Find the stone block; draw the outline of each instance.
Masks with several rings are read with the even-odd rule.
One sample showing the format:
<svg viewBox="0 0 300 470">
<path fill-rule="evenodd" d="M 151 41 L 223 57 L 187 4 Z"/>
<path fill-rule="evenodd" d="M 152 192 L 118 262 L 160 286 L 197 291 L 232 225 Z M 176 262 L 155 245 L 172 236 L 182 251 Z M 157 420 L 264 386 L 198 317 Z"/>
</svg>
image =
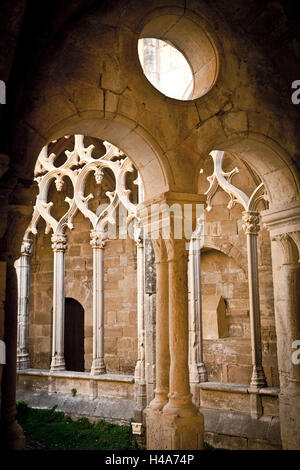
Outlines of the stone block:
<svg viewBox="0 0 300 470">
<path fill-rule="evenodd" d="M 230 382 L 237 383 L 250 383 L 252 374 L 252 367 L 251 365 L 247 366 L 233 365 L 229 365 L 228 370 L 228 377 Z"/>
<path fill-rule="evenodd" d="M 203 417 L 200 413 L 194 416 L 183 417 L 168 415 L 162 412 L 152 410 L 151 408 L 148 408 L 146 412 L 147 438 L 147 450 L 199 450 L 203 449 L 204 443 L 204 438 Z"/>
<path fill-rule="evenodd" d="M 235 220 L 221 220 L 220 226 L 221 234 L 222 236 L 227 235 L 232 235 L 237 234 L 237 224 Z"/>
</svg>

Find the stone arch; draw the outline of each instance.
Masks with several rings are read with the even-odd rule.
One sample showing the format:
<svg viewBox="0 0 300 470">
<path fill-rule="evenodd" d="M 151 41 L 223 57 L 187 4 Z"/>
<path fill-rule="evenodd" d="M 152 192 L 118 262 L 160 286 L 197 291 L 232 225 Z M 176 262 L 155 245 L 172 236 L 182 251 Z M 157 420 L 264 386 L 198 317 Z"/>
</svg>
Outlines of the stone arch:
<svg viewBox="0 0 300 470">
<path fill-rule="evenodd" d="M 204 236 L 204 243 L 201 249 L 202 251 L 209 250 L 214 250 L 222 253 L 233 259 L 239 268 L 244 272 L 245 276 L 247 276 L 246 272 L 247 268 L 247 260 L 244 254 L 239 250 L 230 242 L 228 240 L 224 241 L 220 240 L 213 240 L 212 237 Z"/>
<path fill-rule="evenodd" d="M 143 181 L 145 190 L 145 199 L 168 190 L 170 186 L 174 184 L 174 180 L 171 168 L 163 155 L 162 151 L 157 143 L 147 131 L 136 123 L 129 119 L 123 116 L 109 117 L 104 118 L 101 112 L 96 112 L 90 113 L 82 113 L 80 117 L 73 116 L 57 123 L 48 130 L 47 135 L 49 136 L 46 143 L 52 140 L 57 139 L 64 135 L 81 134 L 109 141 L 128 155 L 139 172 Z M 36 141 L 34 147 L 37 151 L 38 156 L 41 144 Z M 36 161 L 32 160 L 29 162 L 30 168 L 34 167 Z"/>
<path fill-rule="evenodd" d="M 225 141 L 221 141 L 215 144 L 215 148 L 218 150 L 228 151 L 235 154 L 249 165 L 258 175 L 264 183 L 267 191 L 267 196 L 271 207 L 283 206 L 299 198 L 300 183 L 298 171 L 296 166 L 288 152 L 272 139 L 262 134 L 256 133 L 247 133 L 247 135 L 239 136 L 233 136 Z M 200 170 L 201 162 L 199 162 L 197 170 Z"/>
</svg>

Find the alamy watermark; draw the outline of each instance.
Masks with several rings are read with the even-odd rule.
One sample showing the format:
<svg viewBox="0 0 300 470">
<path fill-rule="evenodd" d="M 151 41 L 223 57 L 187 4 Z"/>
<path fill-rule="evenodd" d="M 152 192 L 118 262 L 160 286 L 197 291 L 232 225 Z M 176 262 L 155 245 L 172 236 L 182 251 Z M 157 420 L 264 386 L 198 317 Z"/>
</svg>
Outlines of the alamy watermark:
<svg viewBox="0 0 300 470">
<path fill-rule="evenodd" d="M 293 81 L 291 86 L 292 90 L 294 90 L 291 96 L 292 103 L 296 105 L 298 105 L 300 102 L 300 80 L 296 80 L 294 81 Z"/>
<path fill-rule="evenodd" d="M 128 237 L 135 240 L 139 237 L 144 239 L 148 237 L 154 240 L 160 238 L 167 240 L 171 238 L 177 240 L 183 239 L 188 241 L 186 248 L 189 249 L 189 241 L 193 238 L 201 239 L 204 235 L 204 204 L 186 204 L 182 205 L 177 203 L 170 205 L 163 203 L 161 204 L 153 204 L 149 207 L 144 207 L 139 210 L 138 218 L 142 221 L 139 223 L 137 218 L 130 216 L 123 204 L 119 204 L 118 210 L 113 213 L 102 228 L 104 234 L 106 239 L 125 239 Z M 109 206 L 108 204 L 101 204 L 96 211 L 98 215 L 105 213 Z"/>
<path fill-rule="evenodd" d="M 6 104 L 6 85 L 4 81 L 2 80 L 0 80 L 0 104 Z"/>
<path fill-rule="evenodd" d="M 292 354 L 292 363 L 295 365 L 299 365 L 300 363 L 300 340 L 294 340 L 292 344 L 292 349 L 296 349 L 295 350 Z"/>
</svg>

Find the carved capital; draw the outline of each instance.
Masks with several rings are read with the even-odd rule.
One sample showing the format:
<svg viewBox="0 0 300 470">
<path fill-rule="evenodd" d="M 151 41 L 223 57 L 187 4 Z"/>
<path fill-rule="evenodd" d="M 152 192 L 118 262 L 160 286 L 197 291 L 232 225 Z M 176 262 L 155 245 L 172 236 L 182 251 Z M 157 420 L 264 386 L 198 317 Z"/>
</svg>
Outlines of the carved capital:
<svg viewBox="0 0 300 470">
<path fill-rule="evenodd" d="M 166 247 L 167 253 L 167 258 L 169 262 L 175 261 L 178 262 L 187 263 L 188 257 L 188 251 L 186 248 L 186 240 L 184 239 L 174 239 L 170 238 L 165 240 Z"/>
<path fill-rule="evenodd" d="M 67 236 L 63 235 L 52 235 L 51 240 L 52 244 L 51 246 L 53 250 L 53 251 L 58 252 L 65 252 L 65 251 L 67 247 Z"/>
<path fill-rule="evenodd" d="M 90 243 L 93 249 L 102 249 L 105 247 L 106 241 L 104 238 L 104 234 L 95 231 L 91 231 L 90 236 L 91 240 Z"/>
<path fill-rule="evenodd" d="M 143 227 L 140 221 L 137 221 L 137 222 L 134 228 L 134 239 L 136 243 L 137 248 L 143 248 L 144 244 L 144 236 Z"/>
<path fill-rule="evenodd" d="M 167 262 L 168 258 L 167 256 L 167 252 L 165 242 L 165 240 L 161 238 L 157 239 L 152 239 L 152 244 L 155 255 L 155 264 Z"/>
<path fill-rule="evenodd" d="M 259 213 L 255 211 L 245 211 L 241 214 L 243 214 L 242 219 L 244 223 L 243 228 L 246 234 L 257 235 L 260 229 L 259 218 Z"/>
<path fill-rule="evenodd" d="M 299 253 L 296 242 L 295 241 L 295 234 L 298 232 L 294 232 L 290 233 L 286 233 L 280 234 L 272 237 L 272 241 L 274 241 L 278 242 L 281 246 L 283 252 L 283 256 L 284 264 L 289 264 L 298 263 L 299 259 Z"/>
<path fill-rule="evenodd" d="M 32 252 L 32 242 L 33 241 L 24 239 L 22 242 L 21 249 L 21 255 L 24 256 L 30 256 Z"/>
</svg>

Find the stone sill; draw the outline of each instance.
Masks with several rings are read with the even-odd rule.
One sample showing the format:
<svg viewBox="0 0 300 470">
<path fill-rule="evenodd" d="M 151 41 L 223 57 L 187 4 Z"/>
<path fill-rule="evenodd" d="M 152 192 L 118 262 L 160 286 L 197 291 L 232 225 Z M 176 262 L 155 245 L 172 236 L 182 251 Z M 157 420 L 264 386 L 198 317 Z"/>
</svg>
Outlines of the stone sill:
<svg viewBox="0 0 300 470">
<path fill-rule="evenodd" d="M 266 395 L 271 396 L 278 397 L 280 391 L 279 387 L 267 387 L 261 388 L 257 390 L 254 390 L 247 384 L 223 383 L 219 382 L 202 382 L 199 384 L 199 388 L 205 390 L 218 391 L 234 393 L 245 393 L 243 394 L 255 393 L 261 395 Z"/>
<path fill-rule="evenodd" d="M 88 372 L 63 371 L 57 371 L 53 372 L 49 370 L 39 369 L 23 369 L 17 371 L 18 374 L 23 375 L 36 376 L 55 377 L 60 378 L 81 379 L 108 382 L 134 383 L 134 377 L 129 375 L 113 374 L 103 374 L 95 376 L 92 375 Z"/>
</svg>

